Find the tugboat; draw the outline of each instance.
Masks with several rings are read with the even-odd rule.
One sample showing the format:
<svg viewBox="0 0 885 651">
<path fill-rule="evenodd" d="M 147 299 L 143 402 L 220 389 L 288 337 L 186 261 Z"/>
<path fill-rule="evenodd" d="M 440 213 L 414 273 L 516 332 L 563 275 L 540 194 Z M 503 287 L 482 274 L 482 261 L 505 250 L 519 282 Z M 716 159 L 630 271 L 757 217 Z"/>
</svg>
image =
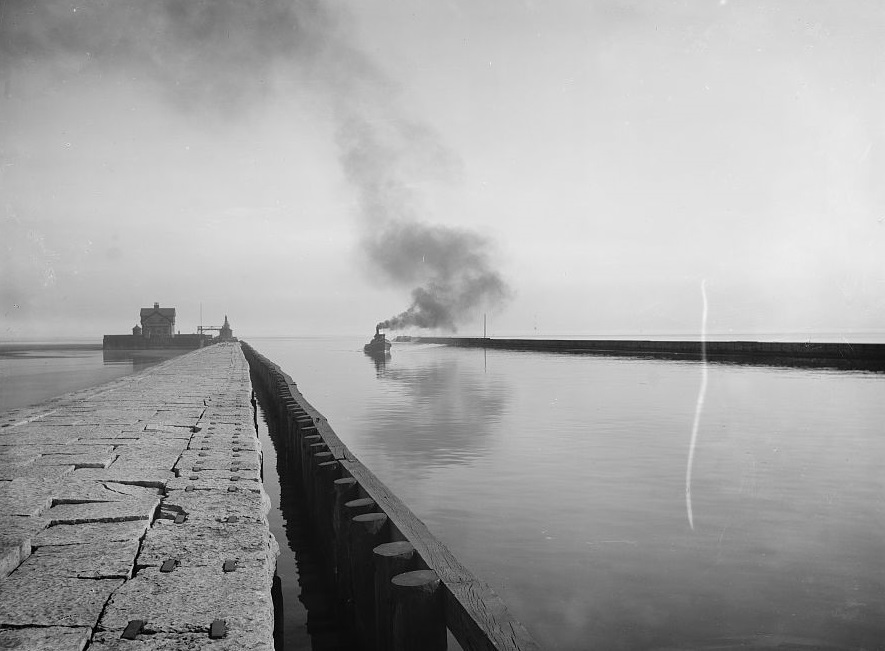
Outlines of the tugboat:
<svg viewBox="0 0 885 651">
<path fill-rule="evenodd" d="M 388 341 L 387 341 L 385 336 L 380 330 L 380 326 L 376 326 L 376 332 L 372 340 L 364 346 L 364 353 L 371 355 L 388 355 L 392 344 Z"/>
</svg>

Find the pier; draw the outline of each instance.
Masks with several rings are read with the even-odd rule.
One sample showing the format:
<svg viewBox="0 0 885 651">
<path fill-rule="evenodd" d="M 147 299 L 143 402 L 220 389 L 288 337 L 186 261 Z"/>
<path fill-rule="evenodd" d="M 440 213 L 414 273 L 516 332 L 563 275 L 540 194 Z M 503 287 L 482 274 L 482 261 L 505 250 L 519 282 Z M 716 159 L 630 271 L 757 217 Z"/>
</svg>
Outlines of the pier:
<svg viewBox="0 0 885 651">
<path fill-rule="evenodd" d="M 573 339 L 516 339 L 477 337 L 411 337 L 410 341 L 418 343 L 431 343 L 462 347 L 506 350 L 625 356 L 682 360 L 706 360 L 761 365 L 825 367 L 866 370 L 885 370 L 885 344 L 871 343 L 847 343 L 728 341 L 670 341 L 613 339 L 595 340 Z"/>
<path fill-rule="evenodd" d="M 269 503 L 261 482 L 261 452 L 254 426 L 249 369 L 238 343 L 221 343 L 177 357 L 137 374 L 36 405 L 0 414 L 0 648 L 69 650 L 114 650 L 138 641 L 144 644 L 125 648 L 211 648 L 272 650 L 274 625 L 272 591 L 277 548 L 266 521 Z"/>
<path fill-rule="evenodd" d="M 31 406 L 0 413 L 0 647 L 81 651 L 130 649 L 272 649 L 280 640 L 281 603 L 275 580 L 278 545 L 268 527 L 269 500 L 262 483 L 262 452 L 256 427 L 254 395 L 259 394 L 266 416 L 275 419 L 276 450 L 296 472 L 285 479 L 304 494 L 313 539 L 334 586 L 335 622 L 365 650 L 435 651 L 445 649 L 452 638 L 467 651 L 536 651 L 539 647 L 490 586 L 472 574 L 385 485 L 348 450 L 322 415 L 304 398 L 290 376 L 245 343 L 223 342 L 178 356 L 137 374 Z"/>
</svg>

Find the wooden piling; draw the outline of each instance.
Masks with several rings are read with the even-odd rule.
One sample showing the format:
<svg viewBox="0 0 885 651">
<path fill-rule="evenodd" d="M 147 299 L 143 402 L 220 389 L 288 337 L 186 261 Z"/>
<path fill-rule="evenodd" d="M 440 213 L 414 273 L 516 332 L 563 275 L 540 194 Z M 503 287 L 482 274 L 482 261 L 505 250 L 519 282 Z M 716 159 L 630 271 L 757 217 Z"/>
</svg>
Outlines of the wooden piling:
<svg viewBox="0 0 885 651">
<path fill-rule="evenodd" d="M 350 563 L 355 620 L 361 639 L 365 640 L 368 649 L 379 649 L 375 628 L 375 619 L 374 548 L 385 541 L 388 534 L 388 516 L 382 512 L 373 512 L 356 516 L 351 520 L 349 541 Z"/>
<path fill-rule="evenodd" d="M 444 651 L 447 647 L 447 640 L 443 594 L 438 574 L 431 570 L 418 570 L 399 574 L 391 580 L 392 613 L 391 644 L 389 648 L 395 651 Z"/>
<path fill-rule="evenodd" d="M 333 572 L 337 589 L 341 598 L 346 600 L 349 590 L 350 581 L 348 553 L 344 538 L 344 532 L 346 528 L 346 518 L 350 517 L 345 507 L 346 503 L 352 500 L 356 493 L 358 484 L 352 477 L 343 477 L 333 481 L 332 525 L 333 537 L 332 542 L 334 561 Z"/>
<path fill-rule="evenodd" d="M 392 643 L 392 619 L 393 611 L 391 595 L 391 581 L 393 577 L 413 569 L 416 559 L 416 553 L 413 545 L 407 541 L 397 541 L 381 544 L 374 548 L 373 552 L 375 567 L 374 581 L 375 591 L 375 626 L 379 649 L 389 649 Z"/>
<path fill-rule="evenodd" d="M 308 471 L 307 467 L 309 463 L 311 455 L 315 452 L 310 446 L 317 443 L 322 443 L 322 437 L 318 435 L 310 435 L 308 436 L 302 436 L 300 442 L 300 464 L 299 471 L 303 481 L 306 481 Z"/>
<path fill-rule="evenodd" d="M 327 460 L 323 461 L 317 458 L 318 463 L 314 475 L 314 490 L 315 506 L 314 511 L 316 518 L 318 531 L 322 540 L 331 540 L 334 535 L 332 528 L 332 509 L 334 497 L 333 483 L 338 477 L 341 471 L 340 464 L 334 460 Z M 332 562 L 333 551 L 330 544 L 326 550 Z M 319 453 L 330 458 L 332 453 Z"/>
</svg>

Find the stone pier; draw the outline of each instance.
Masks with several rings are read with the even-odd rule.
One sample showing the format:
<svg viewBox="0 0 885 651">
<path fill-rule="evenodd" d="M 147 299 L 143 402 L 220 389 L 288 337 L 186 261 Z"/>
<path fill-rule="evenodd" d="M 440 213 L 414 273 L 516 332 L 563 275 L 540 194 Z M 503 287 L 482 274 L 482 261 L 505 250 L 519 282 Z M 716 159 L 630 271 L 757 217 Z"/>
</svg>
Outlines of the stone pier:
<svg viewBox="0 0 885 651">
<path fill-rule="evenodd" d="M 270 505 L 261 483 L 261 450 L 253 424 L 249 370 L 238 343 L 223 343 L 191 352 L 137 374 L 34 406 L 0 414 L 0 648 L 44 649 L 56 651 L 109 650 L 273 649 L 273 606 L 271 594 L 277 548 L 265 518 Z"/>
</svg>

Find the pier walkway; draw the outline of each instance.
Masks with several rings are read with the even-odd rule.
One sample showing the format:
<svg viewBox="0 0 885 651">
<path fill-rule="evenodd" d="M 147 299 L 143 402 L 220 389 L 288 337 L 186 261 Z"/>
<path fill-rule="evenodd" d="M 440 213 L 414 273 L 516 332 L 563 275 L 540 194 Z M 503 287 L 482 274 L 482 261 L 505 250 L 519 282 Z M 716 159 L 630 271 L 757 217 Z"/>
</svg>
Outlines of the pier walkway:
<svg viewBox="0 0 885 651">
<path fill-rule="evenodd" d="M 238 343 L 217 344 L 172 359 L 140 373 L 30 407 L 0 413 L 0 648 L 11 648 L 89 651 L 169 649 L 273 649 L 274 612 L 271 594 L 277 548 L 265 518 L 270 504 L 261 484 L 261 451 L 253 424 L 249 368 Z"/>
</svg>

